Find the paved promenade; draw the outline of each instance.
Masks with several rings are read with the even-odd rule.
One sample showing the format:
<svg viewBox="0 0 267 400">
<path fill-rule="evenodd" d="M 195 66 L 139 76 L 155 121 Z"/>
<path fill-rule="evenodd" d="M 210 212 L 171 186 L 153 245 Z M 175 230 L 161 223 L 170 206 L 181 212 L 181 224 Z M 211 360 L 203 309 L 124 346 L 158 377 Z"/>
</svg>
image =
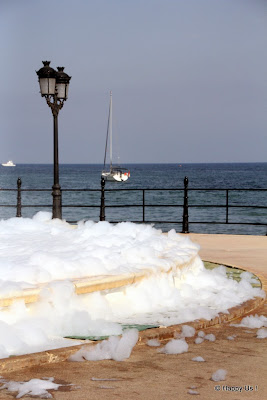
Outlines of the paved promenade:
<svg viewBox="0 0 267 400">
<path fill-rule="evenodd" d="M 191 399 L 194 394 L 189 394 L 189 390 L 197 392 L 196 398 L 205 400 L 212 399 L 226 399 L 235 400 L 244 399 L 263 400 L 267 399 L 267 386 L 266 382 L 267 374 L 267 339 L 256 339 L 257 329 L 240 328 L 234 327 L 227 323 L 204 329 L 206 333 L 212 333 L 217 337 L 214 342 L 205 341 L 201 344 L 194 344 L 194 338 L 186 338 L 189 345 L 189 352 L 177 355 L 171 355 L 159 354 L 156 348 L 147 346 L 144 340 L 135 347 L 129 359 L 122 362 L 117 362 L 110 360 L 94 362 L 72 362 L 65 361 L 9 372 L 1 371 L 1 375 L 6 379 L 21 381 L 45 377 L 54 377 L 56 383 L 73 384 L 73 386 L 62 386 L 59 391 L 51 391 L 53 398 L 58 400 L 109 399 L 127 399 L 166 400 L 170 399 L 181 400 Z M 240 267 L 252 272 L 261 278 L 266 291 L 267 289 L 267 237 L 249 236 L 189 234 L 190 238 L 201 245 L 200 256 L 205 260 Z M 210 379 L 213 373 L 219 369 L 225 369 L 227 373 L 225 381 L 215 382 Z M 251 314 L 267 315 L 267 301 Z M 0 391 L 0 399 L 11 399 L 15 397 L 5 391 Z M 206 362 L 193 362 L 192 357 L 202 356 Z M 226 339 L 235 335 L 234 340 Z M 31 399 L 26 395 L 23 399 Z"/>
</svg>

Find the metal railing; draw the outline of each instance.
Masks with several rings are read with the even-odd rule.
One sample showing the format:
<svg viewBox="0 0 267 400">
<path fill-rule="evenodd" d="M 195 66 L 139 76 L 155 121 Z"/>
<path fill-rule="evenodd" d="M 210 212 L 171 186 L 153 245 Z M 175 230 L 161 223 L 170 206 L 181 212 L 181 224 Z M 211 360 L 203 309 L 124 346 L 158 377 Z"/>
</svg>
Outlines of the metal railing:
<svg viewBox="0 0 267 400">
<path fill-rule="evenodd" d="M 188 188 L 188 178 L 184 177 L 184 186 L 180 188 L 133 188 L 105 189 L 105 179 L 101 180 L 101 189 L 62 189 L 62 192 L 96 192 L 99 202 L 92 204 L 62 204 L 63 208 L 99 208 L 99 221 L 106 221 L 106 209 L 128 209 L 133 207 L 141 209 L 140 219 L 136 220 L 129 219 L 133 223 L 180 224 L 182 225 L 181 233 L 189 233 L 189 222 L 191 224 L 236 225 L 267 226 L 267 205 L 237 204 L 230 203 L 229 198 L 230 192 L 267 192 L 267 188 L 258 189 L 238 188 Z M 6 189 L 0 188 L 0 191 L 17 191 L 17 204 L 0 204 L 0 207 L 16 207 L 16 217 L 22 217 L 22 208 L 27 208 L 34 207 L 39 209 L 52 207 L 52 203 L 48 204 L 22 204 L 21 192 L 51 192 L 51 189 L 23 189 L 21 179 L 18 177 L 16 189 Z M 189 210 L 194 209 L 203 209 L 218 208 L 225 209 L 224 220 L 199 220 L 189 219 Z M 266 210 L 261 221 L 248 221 L 237 220 L 239 221 L 230 220 L 229 213 L 230 209 L 243 209 Z M 193 202 L 189 204 L 189 193 L 198 192 L 206 193 L 219 191 L 225 194 L 220 197 L 224 198 L 224 204 L 211 204 L 203 203 L 199 204 Z M 149 203 L 147 200 L 147 193 L 156 191 L 165 192 L 180 192 L 179 198 L 181 203 L 170 204 L 160 203 Z M 147 210 L 155 208 L 178 208 L 182 209 L 180 220 L 177 213 L 175 220 L 147 219 Z M 107 205 L 106 198 L 106 194 L 110 192 L 111 196 L 115 193 L 126 192 L 141 192 L 142 201 L 139 203 L 123 204 L 110 201 Z M 121 220 L 116 220 L 108 218 L 109 222 L 114 223 L 121 222 Z M 71 220 L 70 223 L 76 223 L 78 220 Z"/>
</svg>

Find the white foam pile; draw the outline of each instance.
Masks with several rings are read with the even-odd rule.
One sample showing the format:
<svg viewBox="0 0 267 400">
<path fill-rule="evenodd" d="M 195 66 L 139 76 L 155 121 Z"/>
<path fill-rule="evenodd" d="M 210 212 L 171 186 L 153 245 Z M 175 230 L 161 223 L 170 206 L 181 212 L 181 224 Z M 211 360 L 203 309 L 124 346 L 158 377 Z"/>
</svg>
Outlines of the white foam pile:
<svg viewBox="0 0 267 400">
<path fill-rule="evenodd" d="M 187 393 L 191 395 L 199 395 L 199 392 L 195 391 L 197 390 L 189 389 Z"/>
<path fill-rule="evenodd" d="M 239 324 L 231 324 L 232 326 L 239 327 L 244 327 L 252 329 L 258 328 L 267 327 L 267 318 L 264 316 L 263 315 L 259 316 L 256 314 L 255 315 L 251 315 L 243 318 Z"/>
<path fill-rule="evenodd" d="M 182 328 L 182 334 L 181 332 L 182 337 L 193 337 L 195 334 L 195 329 L 192 327 L 188 325 L 183 325 Z"/>
<path fill-rule="evenodd" d="M 178 262 L 181 263 L 189 261 L 191 257 L 197 254 L 199 246 L 172 231 L 166 236 L 149 225 L 141 225 L 130 223 L 122 223 L 115 225 L 105 222 L 95 223 L 91 221 L 80 222 L 75 230 L 69 223 L 56 219 L 52 221 L 50 212 L 39 212 L 32 219 L 24 218 L 14 218 L 0 221 L 1 248 L 0 259 L 1 278 L 2 282 L 1 293 L 11 291 L 14 284 L 21 287 L 31 284 L 41 283 L 56 280 L 77 278 L 86 276 L 105 275 L 115 275 L 127 272 L 134 272 L 145 269 L 156 270 L 168 270 Z"/>
<path fill-rule="evenodd" d="M 132 324 L 172 325 L 202 318 L 211 319 L 219 313 L 256 296 L 265 296 L 261 289 L 253 288 L 250 283 L 251 276 L 245 274 L 239 283 L 227 278 L 225 267 L 219 267 L 214 270 L 206 270 L 198 255 L 199 247 L 187 238 L 172 231 L 165 235 L 151 226 L 128 223 L 113 225 L 106 222 L 80 222 L 76 228 L 63 221 L 51 219 L 51 213 L 41 212 L 31 219 L 23 218 L 15 218 L 0 221 L 0 298 L 14 295 L 20 290 L 46 283 L 40 294 L 40 300 L 36 303 L 25 305 L 23 300 L 17 301 L 11 307 L 0 309 L 0 358 L 44 350 L 74 344 L 63 336 L 98 336 L 123 334 L 121 323 Z M 127 274 L 142 270 L 152 271 L 153 274 L 139 283 L 117 291 L 92 293 L 78 296 L 70 279 L 90 276 Z M 190 265 L 176 272 L 175 265 L 190 262 Z M 190 330 L 185 328 L 184 337 L 190 334 Z"/>
<path fill-rule="evenodd" d="M 138 340 L 138 329 L 130 329 L 125 331 L 121 337 L 115 336 L 111 336 L 108 340 L 104 340 L 98 343 L 97 345 L 88 347 L 83 346 L 80 350 L 73 355 L 69 357 L 69 361 L 84 361 L 86 360 L 95 361 L 107 359 L 112 359 L 116 361 L 122 361 L 130 357 L 131 352 Z"/>
<path fill-rule="evenodd" d="M 24 396 L 24 395 L 37 396 L 41 398 L 52 398 L 52 394 L 47 391 L 50 390 L 56 390 L 63 385 L 54 383 L 54 378 L 44 378 L 42 379 L 32 379 L 29 381 L 25 382 L 7 381 L 3 379 L 0 379 L 0 382 L 4 384 L 0 388 L 1 389 L 6 389 L 11 392 L 18 392 L 15 398 L 20 398 Z"/>
<path fill-rule="evenodd" d="M 227 371 L 223 369 L 219 369 L 213 373 L 211 379 L 212 380 L 216 382 L 223 381 L 226 379 Z"/>
<path fill-rule="evenodd" d="M 258 330 L 257 333 L 257 338 L 258 338 L 262 339 L 267 338 L 267 330 L 266 328 L 262 328 Z"/>
<path fill-rule="evenodd" d="M 192 361 L 201 362 L 205 362 L 205 359 L 203 357 L 199 356 L 192 358 Z"/>
<path fill-rule="evenodd" d="M 189 347 L 187 343 L 184 339 L 171 339 L 164 347 L 158 350 L 160 353 L 171 354 L 181 354 L 188 351 L 188 347 Z"/>
<path fill-rule="evenodd" d="M 232 340 L 230 341 L 235 340 L 236 335 L 230 335 L 232 336 L 227 336 L 227 340 Z"/>
<path fill-rule="evenodd" d="M 149 340 L 148 340 L 146 344 L 149 346 L 154 347 L 159 347 L 161 344 L 159 340 L 157 339 L 151 339 Z"/>
<path fill-rule="evenodd" d="M 267 338 L 267 319 L 265 316 L 261 315 L 260 316 L 256 314 L 257 315 L 251 315 L 243 318 L 239 324 L 231 324 L 232 326 L 239 327 L 244 327 L 252 329 L 258 329 L 257 332 L 257 338 L 262 339 Z"/>
<path fill-rule="evenodd" d="M 200 344 L 206 340 L 213 342 L 217 339 L 216 338 L 214 334 L 208 334 L 206 335 L 203 331 L 199 331 L 198 334 L 197 338 L 195 339 L 195 343 L 198 344 Z"/>
</svg>

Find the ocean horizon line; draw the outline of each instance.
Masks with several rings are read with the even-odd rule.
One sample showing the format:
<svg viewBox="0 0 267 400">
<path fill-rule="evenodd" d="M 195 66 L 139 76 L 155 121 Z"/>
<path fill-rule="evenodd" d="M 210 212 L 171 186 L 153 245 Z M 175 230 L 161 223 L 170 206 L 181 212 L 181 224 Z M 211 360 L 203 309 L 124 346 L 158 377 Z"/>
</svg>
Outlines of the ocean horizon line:
<svg viewBox="0 0 267 400">
<path fill-rule="evenodd" d="M 267 164 L 267 161 L 252 161 L 248 162 L 242 161 L 234 161 L 230 162 L 143 162 L 131 163 L 133 162 L 128 163 L 126 162 L 118 164 L 121 165 L 175 165 L 179 166 L 186 165 L 209 165 L 242 164 Z M 103 163 L 84 163 L 64 162 L 60 162 L 59 165 L 94 165 L 103 166 Z M 53 165 L 53 162 L 46 163 L 28 162 L 18 162 L 17 161 L 16 166 L 21 165 Z M 116 163 L 114 163 L 114 165 L 119 165 Z"/>
</svg>

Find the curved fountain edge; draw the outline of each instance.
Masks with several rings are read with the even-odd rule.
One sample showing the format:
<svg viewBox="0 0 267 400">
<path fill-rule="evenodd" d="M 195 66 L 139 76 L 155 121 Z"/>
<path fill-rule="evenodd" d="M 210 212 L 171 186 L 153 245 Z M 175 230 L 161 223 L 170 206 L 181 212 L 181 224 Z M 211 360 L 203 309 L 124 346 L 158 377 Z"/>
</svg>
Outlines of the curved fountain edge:
<svg viewBox="0 0 267 400">
<path fill-rule="evenodd" d="M 146 343 L 144 342 L 150 339 L 168 339 L 173 338 L 175 332 L 180 333 L 183 325 L 188 325 L 194 327 L 195 331 L 214 327 L 219 326 L 225 323 L 229 323 L 235 320 L 240 319 L 256 310 L 261 306 L 267 301 L 267 297 L 256 297 L 245 302 L 237 306 L 230 308 L 227 313 L 220 312 L 218 316 L 210 320 L 201 319 L 196 321 L 193 321 L 175 325 L 169 327 L 155 328 L 140 332 L 139 337 L 139 343 Z M 264 276 L 255 272 L 251 271 L 260 281 L 263 290 L 267 293 L 267 278 Z M 240 270 L 246 271 L 246 269 L 237 265 L 228 262 L 226 266 L 228 267 L 237 268 Z M 206 260 L 201 260 L 204 262 L 216 263 L 214 261 Z M 215 264 L 222 265 L 222 263 L 217 263 Z"/>
<path fill-rule="evenodd" d="M 245 302 L 238 306 L 230 308 L 227 313 L 221 313 L 216 317 L 210 320 L 199 320 L 166 327 L 148 329 L 139 333 L 139 340 L 137 344 L 138 345 L 146 344 L 146 341 L 152 339 L 159 339 L 161 340 L 173 338 L 175 334 L 181 331 L 183 325 L 193 326 L 196 331 L 213 327 L 220 326 L 241 318 L 255 311 L 267 301 L 266 298 L 256 297 Z M 10 357 L 4 359 L 0 359 L 0 373 L 8 373 L 25 368 L 30 368 L 47 364 L 66 361 L 69 357 L 86 344 L 81 344 L 74 346 L 50 350 L 42 352 Z M 255 273 L 254 275 L 260 280 L 263 290 L 267 293 L 267 278 L 261 275 Z M 246 271 L 246 269 L 233 264 L 227 263 L 227 266 L 240 269 Z M 87 346 L 94 345 L 98 342 L 86 343 Z M 210 262 L 208 259 L 204 261 Z"/>
</svg>

